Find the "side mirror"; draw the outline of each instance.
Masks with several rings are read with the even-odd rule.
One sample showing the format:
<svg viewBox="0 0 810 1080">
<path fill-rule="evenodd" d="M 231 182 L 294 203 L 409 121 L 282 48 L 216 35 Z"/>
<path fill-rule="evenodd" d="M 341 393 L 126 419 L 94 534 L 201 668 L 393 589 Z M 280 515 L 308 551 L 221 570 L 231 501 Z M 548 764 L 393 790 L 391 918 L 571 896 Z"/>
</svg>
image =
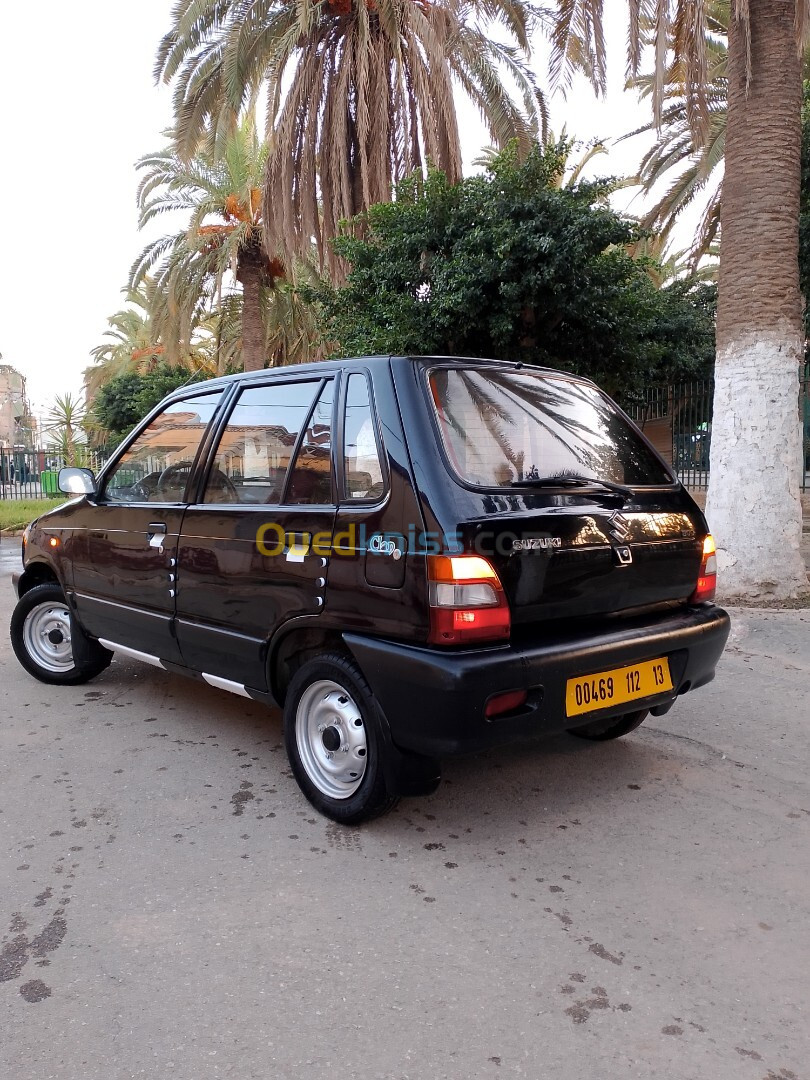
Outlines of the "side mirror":
<svg viewBox="0 0 810 1080">
<path fill-rule="evenodd" d="M 77 467 L 66 467 L 59 470 L 58 482 L 59 490 L 65 493 L 77 495 L 86 494 L 93 494 L 97 491 L 95 478 L 91 470 Z"/>
</svg>

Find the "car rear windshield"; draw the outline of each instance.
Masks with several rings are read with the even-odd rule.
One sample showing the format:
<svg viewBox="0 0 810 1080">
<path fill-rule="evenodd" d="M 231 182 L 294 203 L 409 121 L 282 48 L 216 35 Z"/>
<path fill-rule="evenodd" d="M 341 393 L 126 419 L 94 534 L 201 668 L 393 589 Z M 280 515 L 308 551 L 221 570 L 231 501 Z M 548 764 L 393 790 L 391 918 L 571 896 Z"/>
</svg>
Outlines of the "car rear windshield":
<svg viewBox="0 0 810 1080">
<path fill-rule="evenodd" d="M 444 446 L 452 466 L 464 481 L 474 486 L 506 488 L 518 482 L 563 474 L 600 479 L 627 485 L 659 485 L 672 483 L 671 476 L 605 395 L 592 386 L 579 381 L 525 370 L 503 371 L 479 368 L 436 368 L 427 376 Z"/>
</svg>

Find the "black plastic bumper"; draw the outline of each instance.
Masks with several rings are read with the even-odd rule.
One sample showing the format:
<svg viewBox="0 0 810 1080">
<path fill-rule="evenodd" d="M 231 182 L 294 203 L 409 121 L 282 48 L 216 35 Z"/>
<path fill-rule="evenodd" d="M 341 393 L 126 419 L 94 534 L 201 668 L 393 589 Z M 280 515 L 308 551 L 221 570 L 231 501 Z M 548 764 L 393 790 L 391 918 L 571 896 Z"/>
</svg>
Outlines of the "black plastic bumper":
<svg viewBox="0 0 810 1080">
<path fill-rule="evenodd" d="M 344 639 L 361 668 L 387 718 L 394 743 L 400 748 L 435 757 L 476 750 L 526 737 L 559 732 L 601 718 L 643 708 L 666 708 L 678 695 L 710 682 L 730 632 L 729 614 L 712 604 L 626 620 L 592 631 L 572 630 L 529 643 L 454 651 L 405 644 L 346 633 Z M 669 659 L 674 691 L 570 718 L 565 715 L 566 679 L 665 656 Z M 527 707 L 504 718 L 487 720 L 484 706 L 493 695 L 517 689 L 530 691 Z"/>
</svg>

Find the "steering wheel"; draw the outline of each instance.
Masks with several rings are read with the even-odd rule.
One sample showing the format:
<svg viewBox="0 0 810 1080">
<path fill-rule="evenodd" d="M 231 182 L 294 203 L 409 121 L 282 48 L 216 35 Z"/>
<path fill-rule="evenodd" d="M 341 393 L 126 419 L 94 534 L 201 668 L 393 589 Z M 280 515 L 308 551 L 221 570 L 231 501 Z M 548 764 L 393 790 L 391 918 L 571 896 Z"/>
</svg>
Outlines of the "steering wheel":
<svg viewBox="0 0 810 1080">
<path fill-rule="evenodd" d="M 138 481 L 131 486 L 130 493 L 136 500 L 143 501 L 152 501 L 156 492 L 159 479 L 161 474 L 156 471 L 145 475 Z"/>
<path fill-rule="evenodd" d="M 179 488 L 179 495 L 176 500 L 183 494 L 192 465 L 191 461 L 182 461 L 167 467 L 161 472 L 156 484 L 155 493 L 159 501 L 176 501 L 172 499 L 164 499 L 167 489 Z"/>
<path fill-rule="evenodd" d="M 219 502 L 234 503 L 239 501 L 237 490 L 230 478 L 220 469 L 216 466 L 212 466 L 205 488 L 203 497 L 205 502 Z M 213 493 L 217 494 L 217 498 L 210 498 Z"/>
<path fill-rule="evenodd" d="M 179 489 L 178 499 L 182 496 L 192 465 L 191 461 L 182 461 L 169 466 L 163 470 L 157 480 L 155 491 L 158 501 L 173 501 L 166 498 L 167 494 L 172 488 Z M 228 502 L 238 502 L 238 494 L 234 485 L 224 472 L 215 466 L 211 471 L 206 487 L 206 494 L 212 490 L 219 490 L 223 495 L 215 501 Z"/>
</svg>

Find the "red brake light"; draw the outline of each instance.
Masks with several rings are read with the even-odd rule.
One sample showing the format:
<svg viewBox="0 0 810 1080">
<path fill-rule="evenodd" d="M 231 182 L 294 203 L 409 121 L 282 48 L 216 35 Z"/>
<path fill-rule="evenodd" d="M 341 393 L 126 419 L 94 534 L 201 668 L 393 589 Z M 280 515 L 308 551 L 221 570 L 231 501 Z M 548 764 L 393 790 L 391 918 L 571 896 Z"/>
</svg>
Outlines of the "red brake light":
<svg viewBox="0 0 810 1080">
<path fill-rule="evenodd" d="M 497 573 L 488 561 L 482 557 L 471 555 L 449 556 L 427 556 L 431 624 L 428 642 L 435 644 L 461 644 L 477 641 L 496 641 L 509 639 L 511 624 L 509 606 Z"/>
<path fill-rule="evenodd" d="M 699 603 L 712 600 L 715 596 L 717 575 L 716 546 L 711 533 L 704 538 L 702 561 L 696 587 L 690 599 L 690 603 Z"/>
</svg>

